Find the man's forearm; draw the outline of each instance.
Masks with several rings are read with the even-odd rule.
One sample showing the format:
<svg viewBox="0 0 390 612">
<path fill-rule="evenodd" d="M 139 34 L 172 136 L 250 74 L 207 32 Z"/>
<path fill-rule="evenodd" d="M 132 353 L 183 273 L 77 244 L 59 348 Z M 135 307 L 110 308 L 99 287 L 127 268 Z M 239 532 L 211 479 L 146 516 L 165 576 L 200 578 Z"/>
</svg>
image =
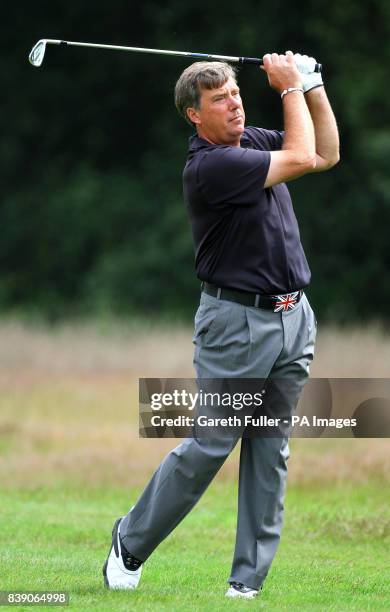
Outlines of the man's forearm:
<svg viewBox="0 0 390 612">
<path fill-rule="evenodd" d="M 305 95 L 306 102 L 310 112 L 314 127 L 315 134 L 317 162 L 316 167 L 313 171 L 323 171 L 328 169 L 335 165 L 339 160 L 339 139 L 336 121 L 330 104 L 325 91 L 324 87 L 320 86 L 310 90 Z"/>
<path fill-rule="evenodd" d="M 283 150 L 289 150 L 294 153 L 297 157 L 302 157 L 303 161 L 314 159 L 316 151 L 315 148 L 315 135 L 313 127 L 313 123 L 303 94 L 299 92 L 294 92 L 284 96 L 283 101 L 284 129 L 285 133 L 284 135 Z"/>
</svg>

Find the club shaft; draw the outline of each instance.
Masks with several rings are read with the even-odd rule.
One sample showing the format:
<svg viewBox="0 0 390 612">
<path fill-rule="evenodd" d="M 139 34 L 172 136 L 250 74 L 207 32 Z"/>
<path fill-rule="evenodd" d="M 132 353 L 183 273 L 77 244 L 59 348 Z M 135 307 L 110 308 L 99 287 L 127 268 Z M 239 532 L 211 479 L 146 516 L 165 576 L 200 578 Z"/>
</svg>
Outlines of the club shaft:
<svg viewBox="0 0 390 612">
<path fill-rule="evenodd" d="M 80 42 L 60 40 L 50 39 L 44 39 L 47 44 L 52 44 L 64 46 L 86 47 L 93 48 L 99 48 L 103 49 L 152 54 L 176 56 L 205 60 L 213 60 L 230 62 L 243 64 L 247 63 L 259 65 L 263 65 L 263 61 L 261 58 L 245 57 L 209 54 L 189 52 L 155 49 L 134 47 L 104 44 Z M 321 64 L 316 64 L 315 72 L 321 72 Z"/>
<path fill-rule="evenodd" d="M 177 51 L 159 49 L 155 49 L 134 47 L 114 45 L 81 42 L 60 40 L 46 39 L 46 43 L 51 44 L 82 47 L 97 48 L 122 51 L 166 55 L 207 59 L 214 60 L 212 59 L 239 63 L 239 62 L 248 58 L 242 58 L 234 56 L 229 56 L 209 54 Z M 251 58 L 254 63 L 263 64 L 262 59 L 258 58 Z"/>
</svg>

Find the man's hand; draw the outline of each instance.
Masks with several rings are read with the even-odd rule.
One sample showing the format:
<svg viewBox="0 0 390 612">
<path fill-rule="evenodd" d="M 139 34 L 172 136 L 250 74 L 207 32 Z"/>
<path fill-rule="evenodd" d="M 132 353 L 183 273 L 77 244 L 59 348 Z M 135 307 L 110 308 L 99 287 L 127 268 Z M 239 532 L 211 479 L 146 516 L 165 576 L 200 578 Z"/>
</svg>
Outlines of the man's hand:
<svg viewBox="0 0 390 612">
<path fill-rule="evenodd" d="M 270 86 L 280 93 L 284 90 L 290 88 L 302 88 L 302 77 L 297 68 L 293 53 L 289 51 L 282 55 L 275 53 L 263 55 L 263 68 L 267 74 Z"/>
<path fill-rule="evenodd" d="M 301 77 L 304 93 L 306 93 L 312 89 L 321 85 L 323 85 L 322 74 L 314 71 L 317 62 L 315 58 L 297 53 L 294 56 L 296 65 Z"/>
</svg>

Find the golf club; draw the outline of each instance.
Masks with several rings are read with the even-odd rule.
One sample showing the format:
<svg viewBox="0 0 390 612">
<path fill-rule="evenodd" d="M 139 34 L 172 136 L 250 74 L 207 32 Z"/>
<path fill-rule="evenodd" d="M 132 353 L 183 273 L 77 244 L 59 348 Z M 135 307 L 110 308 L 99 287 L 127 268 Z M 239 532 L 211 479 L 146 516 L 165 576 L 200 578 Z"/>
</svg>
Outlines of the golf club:
<svg viewBox="0 0 390 612">
<path fill-rule="evenodd" d="M 230 62 L 242 64 L 250 64 L 263 65 L 263 60 L 259 58 L 245 57 L 228 56 L 207 54 L 166 50 L 143 48 L 91 43 L 67 41 L 52 39 L 41 39 L 33 47 L 29 55 L 29 61 L 33 66 L 38 67 L 42 65 L 45 54 L 47 44 L 66 46 L 71 46 L 97 48 L 123 51 L 155 54 L 176 56 L 208 60 L 213 60 Z M 322 68 L 321 64 L 316 63 L 314 72 L 321 72 Z"/>
</svg>

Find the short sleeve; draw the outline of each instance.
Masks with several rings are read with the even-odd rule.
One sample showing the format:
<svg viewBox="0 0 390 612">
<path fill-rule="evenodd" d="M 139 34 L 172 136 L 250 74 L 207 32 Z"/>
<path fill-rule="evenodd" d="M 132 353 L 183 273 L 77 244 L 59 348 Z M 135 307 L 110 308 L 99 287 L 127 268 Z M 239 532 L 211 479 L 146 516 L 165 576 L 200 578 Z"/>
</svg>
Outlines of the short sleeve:
<svg viewBox="0 0 390 612">
<path fill-rule="evenodd" d="M 270 165 L 270 152 L 229 146 L 227 147 L 219 147 L 205 154 L 198 167 L 198 184 L 202 194 L 210 205 L 217 205 L 225 203 L 236 205 L 252 205 L 259 202 Z"/>
<path fill-rule="evenodd" d="M 248 126 L 246 129 L 244 138 L 247 138 L 253 148 L 261 150 L 274 151 L 281 150 L 283 145 L 284 137 L 284 131 L 274 130 L 267 130 L 267 129 Z"/>
<path fill-rule="evenodd" d="M 284 137 L 284 133 L 283 131 L 273 130 L 266 130 L 266 136 L 269 143 L 269 147 L 271 151 L 275 151 L 280 150 L 282 149 Z"/>
</svg>

